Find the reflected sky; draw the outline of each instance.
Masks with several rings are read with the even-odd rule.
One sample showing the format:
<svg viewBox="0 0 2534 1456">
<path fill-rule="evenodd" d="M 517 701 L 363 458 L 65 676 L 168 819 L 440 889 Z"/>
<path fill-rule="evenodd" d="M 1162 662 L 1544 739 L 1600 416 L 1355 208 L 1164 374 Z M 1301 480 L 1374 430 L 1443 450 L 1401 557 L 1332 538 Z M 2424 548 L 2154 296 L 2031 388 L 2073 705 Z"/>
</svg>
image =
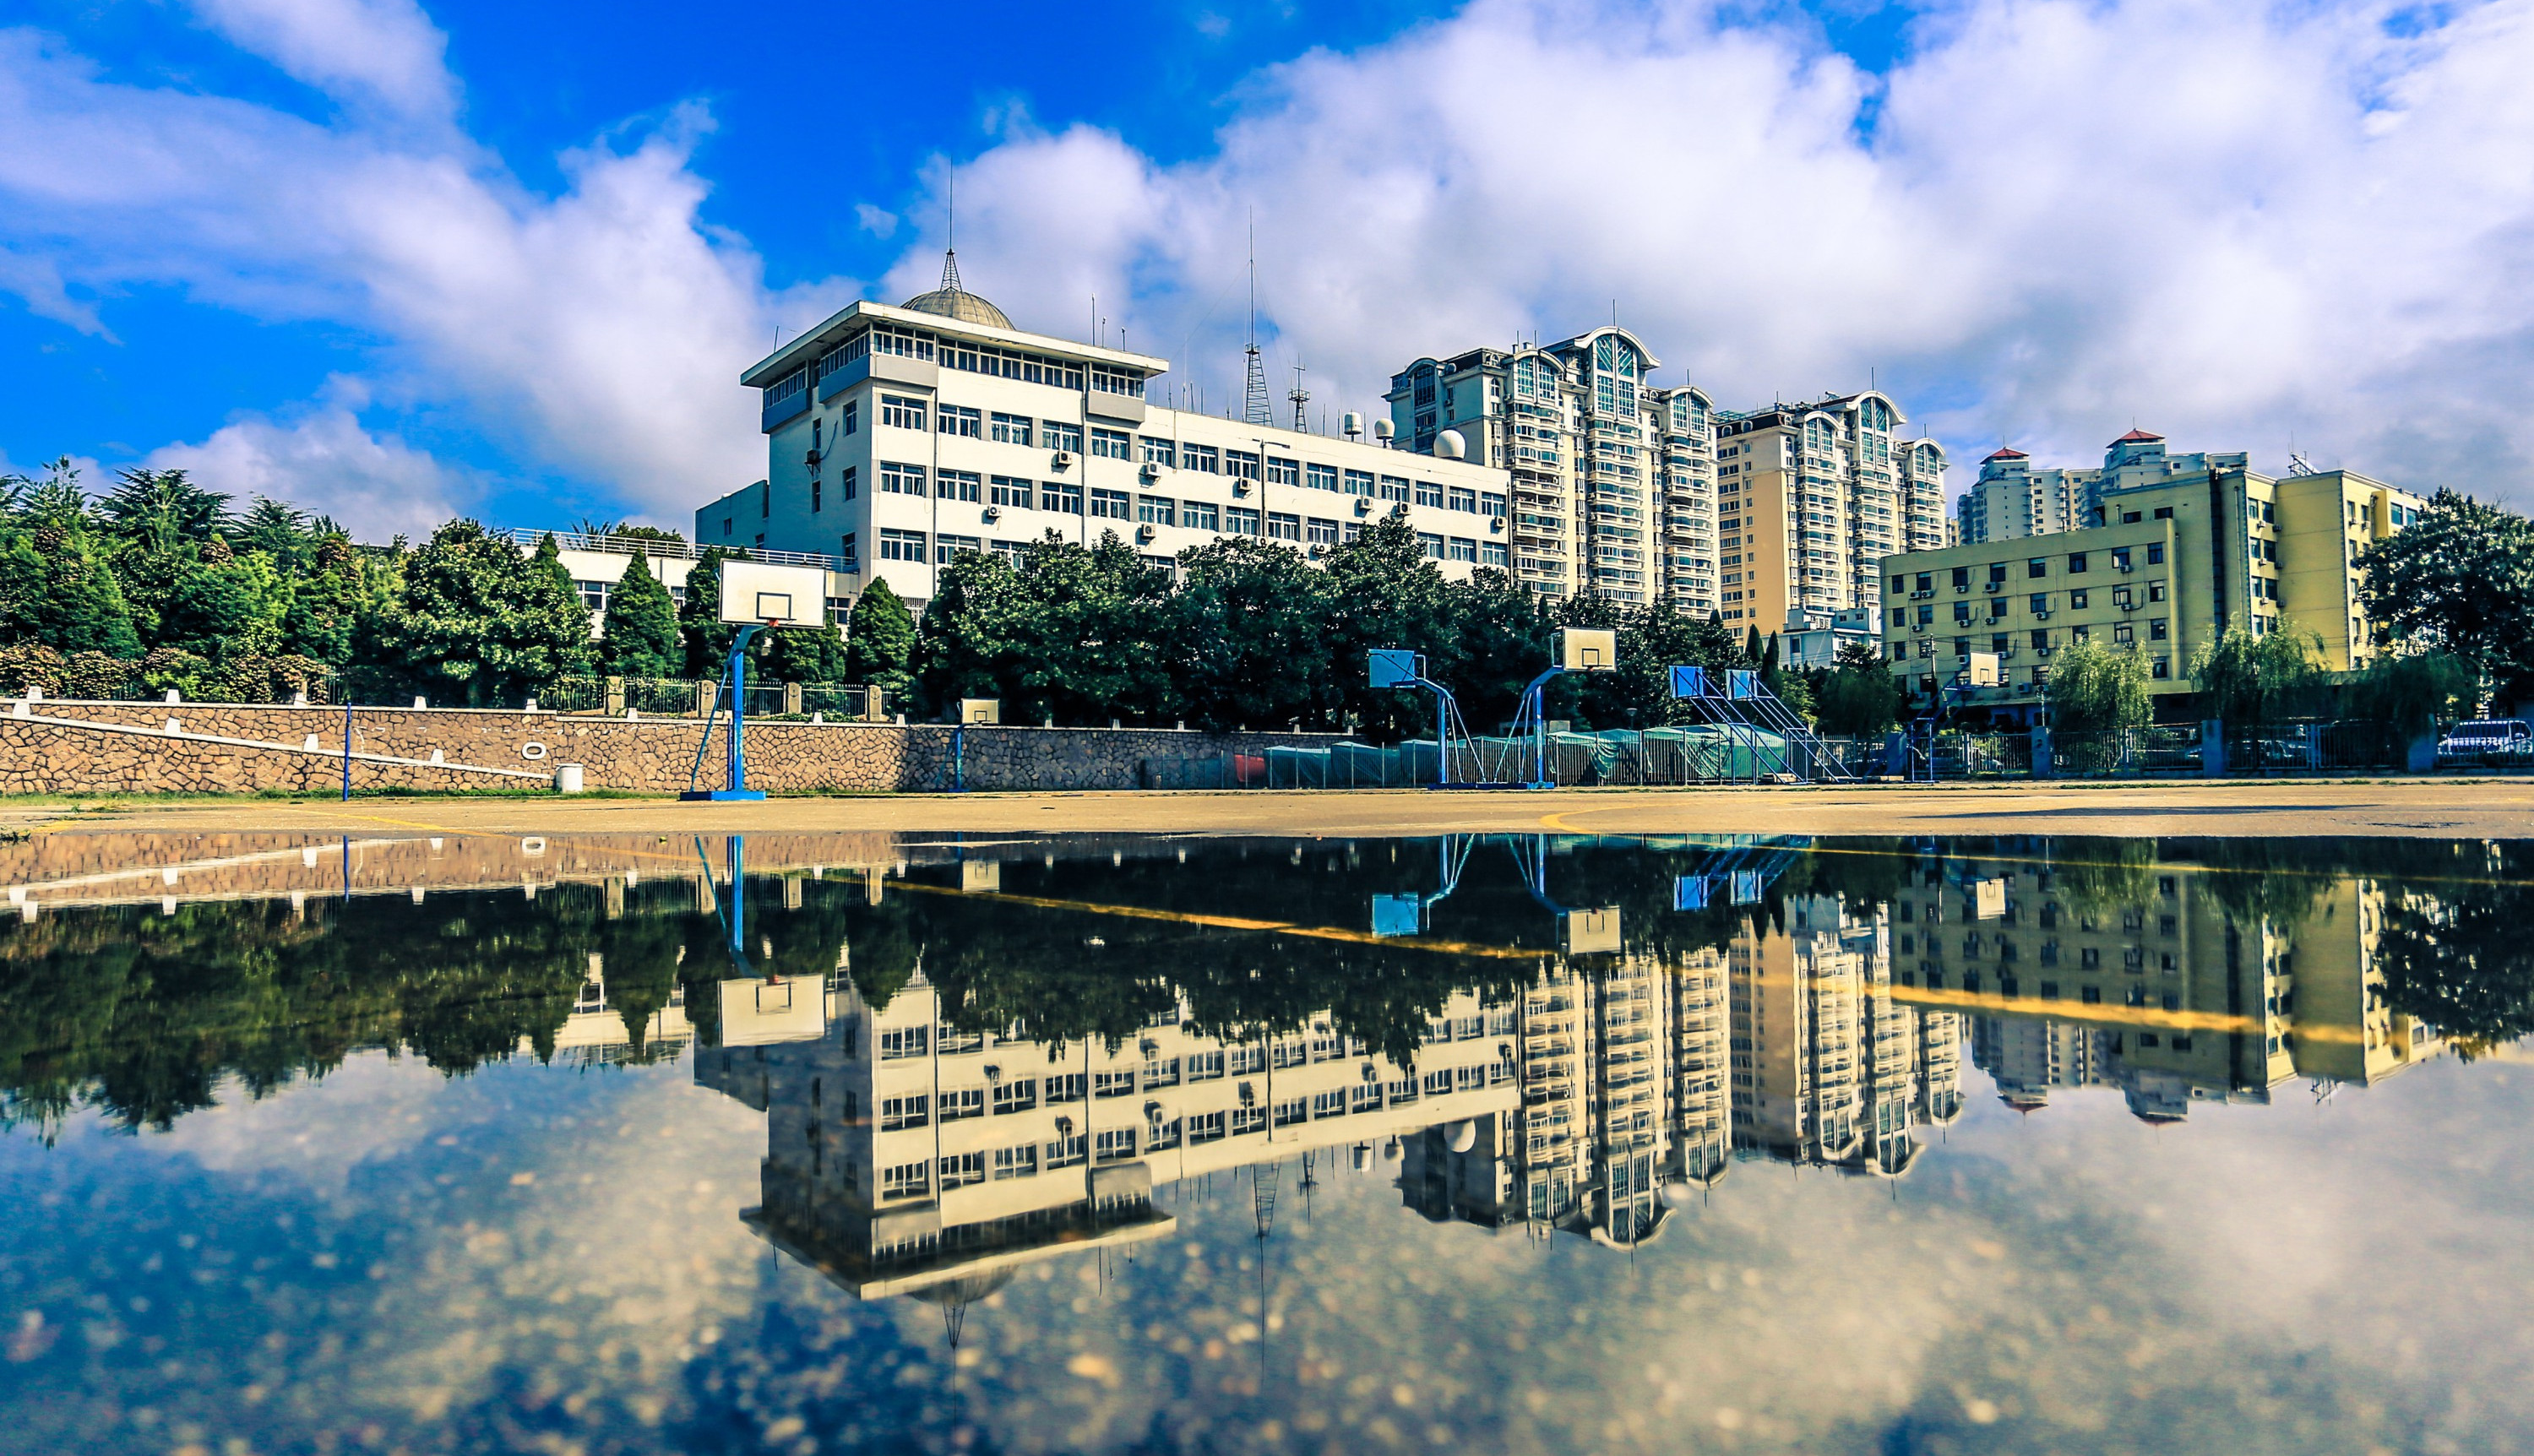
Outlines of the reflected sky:
<svg viewBox="0 0 2534 1456">
<path fill-rule="evenodd" d="M 2507 1451 L 2534 1445 L 2527 1164 L 2508 1135 L 2529 1114 L 2525 855 L 2516 845 L 2004 839 L 1854 841 L 1539 838 L 1319 841 L 832 836 L 327 840 L 65 835 L 3 850 L 14 914 L 0 937 L 0 1183 L 19 1226 L 0 1253 L 0 1451 L 1641 1450 Z"/>
</svg>

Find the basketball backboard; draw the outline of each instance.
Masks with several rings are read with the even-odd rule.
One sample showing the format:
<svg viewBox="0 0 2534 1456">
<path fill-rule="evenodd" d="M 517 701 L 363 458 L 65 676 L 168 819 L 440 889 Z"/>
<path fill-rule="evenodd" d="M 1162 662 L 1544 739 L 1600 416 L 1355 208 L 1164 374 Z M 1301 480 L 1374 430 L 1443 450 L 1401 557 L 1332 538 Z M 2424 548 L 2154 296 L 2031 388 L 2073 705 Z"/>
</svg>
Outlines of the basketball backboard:
<svg viewBox="0 0 2534 1456">
<path fill-rule="evenodd" d="M 784 566 L 725 559 L 720 565 L 720 621 L 726 624 L 752 623 L 779 627 L 822 627 L 827 625 L 825 588 L 827 576 L 822 568 Z"/>
<path fill-rule="evenodd" d="M 1414 682 L 1421 676 L 1418 654 L 1407 649 L 1371 649 L 1368 655 L 1369 686 L 1376 688 L 1395 687 Z"/>
<path fill-rule="evenodd" d="M 1568 672 L 1603 672 L 1616 670 L 1615 631 L 1568 628 L 1556 631 L 1552 651 L 1555 663 Z"/>
<path fill-rule="evenodd" d="M 1964 683 L 1972 687 L 2000 686 L 2004 681 L 2001 656 L 1993 652 L 1974 652 L 1967 655 Z"/>
</svg>

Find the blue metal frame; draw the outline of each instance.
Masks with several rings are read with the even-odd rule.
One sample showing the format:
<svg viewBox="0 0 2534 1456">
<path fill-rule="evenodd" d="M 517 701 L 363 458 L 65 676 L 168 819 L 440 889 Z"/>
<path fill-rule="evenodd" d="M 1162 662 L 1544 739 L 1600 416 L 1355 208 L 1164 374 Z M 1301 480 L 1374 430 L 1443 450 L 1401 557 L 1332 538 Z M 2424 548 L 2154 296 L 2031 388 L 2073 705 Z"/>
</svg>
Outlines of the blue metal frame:
<svg viewBox="0 0 2534 1456">
<path fill-rule="evenodd" d="M 766 794 L 747 788 L 744 743 L 744 693 L 747 673 L 746 650 L 754 636 L 762 629 L 754 623 L 740 626 L 730 651 L 722 681 L 731 704 L 727 757 L 728 788 L 704 791 L 695 787 L 719 708 L 718 699 L 709 713 L 690 780 L 690 788 L 680 796 L 683 801 L 762 801 Z"/>
</svg>

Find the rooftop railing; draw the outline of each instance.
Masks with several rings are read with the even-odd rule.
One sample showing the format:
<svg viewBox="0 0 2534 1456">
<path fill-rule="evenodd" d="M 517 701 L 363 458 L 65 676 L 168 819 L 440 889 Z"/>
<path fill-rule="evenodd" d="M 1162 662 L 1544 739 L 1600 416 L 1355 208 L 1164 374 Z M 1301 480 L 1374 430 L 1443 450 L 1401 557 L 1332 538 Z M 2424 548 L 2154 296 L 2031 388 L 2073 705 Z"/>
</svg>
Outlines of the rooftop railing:
<svg viewBox="0 0 2534 1456">
<path fill-rule="evenodd" d="M 554 536 L 560 549 L 677 560 L 698 560 L 704 549 L 689 543 L 636 535 L 619 534 L 602 535 L 567 530 L 505 527 L 492 529 L 492 534 L 533 551 L 547 535 Z M 835 556 L 754 547 L 725 549 L 744 553 L 748 560 L 772 564 L 818 567 L 828 571 L 850 574 L 854 569 Z"/>
</svg>

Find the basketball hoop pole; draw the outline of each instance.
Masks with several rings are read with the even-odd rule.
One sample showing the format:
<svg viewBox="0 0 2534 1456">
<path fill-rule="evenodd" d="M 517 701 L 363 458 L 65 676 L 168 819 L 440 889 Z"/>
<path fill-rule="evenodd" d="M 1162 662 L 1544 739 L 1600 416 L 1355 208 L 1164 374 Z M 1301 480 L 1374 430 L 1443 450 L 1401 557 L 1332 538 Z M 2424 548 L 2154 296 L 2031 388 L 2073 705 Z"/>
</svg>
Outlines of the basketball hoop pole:
<svg viewBox="0 0 2534 1456">
<path fill-rule="evenodd" d="M 731 703 L 727 757 L 728 787 L 721 790 L 700 790 L 694 787 L 694 774 L 691 774 L 691 788 L 680 797 L 687 800 L 723 801 L 762 801 L 764 793 L 747 788 L 744 743 L 744 693 L 746 677 L 746 650 L 754 636 L 762 629 L 757 623 L 739 625 L 728 658 L 723 679 Z M 709 745 L 713 719 L 709 713 L 697 754 L 698 767 Z M 777 625 L 769 620 L 764 627 Z"/>
</svg>

